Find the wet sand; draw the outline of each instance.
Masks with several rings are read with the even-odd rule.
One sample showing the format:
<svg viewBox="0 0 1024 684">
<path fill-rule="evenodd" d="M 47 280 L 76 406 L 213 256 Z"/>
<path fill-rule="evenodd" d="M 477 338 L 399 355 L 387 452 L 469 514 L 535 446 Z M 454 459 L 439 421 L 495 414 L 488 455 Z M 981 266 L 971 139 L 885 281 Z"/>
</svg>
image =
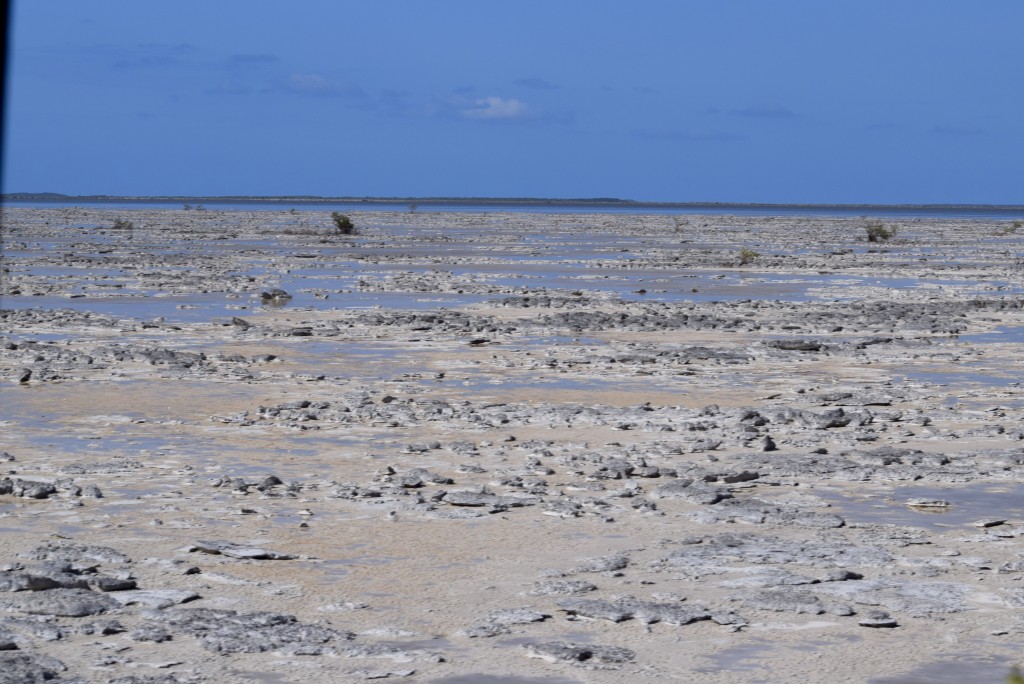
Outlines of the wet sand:
<svg viewBox="0 0 1024 684">
<path fill-rule="evenodd" d="M 1020 239 L 1010 221 L 901 219 L 894 240 L 870 244 L 861 219 L 353 212 L 360 236 L 333 236 L 328 213 L 8 208 L 4 208 L 0 357 L 0 466 L 0 637 L 8 673 L 48 673 L 59 681 L 338 682 L 380 678 L 427 682 L 827 682 L 1002 681 L 1020 656 L 1024 446 L 1024 281 Z M 113 230 L 117 217 L 132 221 L 133 230 Z"/>
</svg>

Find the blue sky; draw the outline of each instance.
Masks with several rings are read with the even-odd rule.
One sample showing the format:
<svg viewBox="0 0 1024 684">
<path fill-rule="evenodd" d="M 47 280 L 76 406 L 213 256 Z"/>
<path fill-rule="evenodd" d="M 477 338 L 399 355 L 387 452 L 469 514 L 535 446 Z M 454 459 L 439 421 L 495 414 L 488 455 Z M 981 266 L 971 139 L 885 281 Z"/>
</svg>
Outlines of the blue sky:
<svg viewBox="0 0 1024 684">
<path fill-rule="evenodd" d="M 1020 0 L 637 0 L 629 3 L 592 0 L 301 0 L 179 0 L 170 3 L 129 0 L 14 0 L 3 191 L 136 195 L 230 195 L 305 194 L 332 196 L 616 197 L 645 201 L 940 203 L 1024 204 L 1024 3 Z"/>
</svg>

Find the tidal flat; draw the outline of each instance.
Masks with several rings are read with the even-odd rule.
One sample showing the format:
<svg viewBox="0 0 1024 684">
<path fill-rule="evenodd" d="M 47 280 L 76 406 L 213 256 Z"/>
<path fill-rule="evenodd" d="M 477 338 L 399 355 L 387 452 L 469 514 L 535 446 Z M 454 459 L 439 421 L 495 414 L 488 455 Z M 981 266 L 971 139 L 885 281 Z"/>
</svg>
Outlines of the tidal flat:
<svg viewBox="0 0 1024 684">
<path fill-rule="evenodd" d="M 905 217 L 883 221 L 896 235 L 871 243 L 862 218 L 366 211 L 351 212 L 358 235 L 337 235 L 327 212 L 7 206 L 3 210 L 0 326 L 0 682 L 353 682 L 373 679 L 458 684 L 673 682 L 1005 682 L 1024 636 L 1024 227 L 1007 220 Z"/>
</svg>

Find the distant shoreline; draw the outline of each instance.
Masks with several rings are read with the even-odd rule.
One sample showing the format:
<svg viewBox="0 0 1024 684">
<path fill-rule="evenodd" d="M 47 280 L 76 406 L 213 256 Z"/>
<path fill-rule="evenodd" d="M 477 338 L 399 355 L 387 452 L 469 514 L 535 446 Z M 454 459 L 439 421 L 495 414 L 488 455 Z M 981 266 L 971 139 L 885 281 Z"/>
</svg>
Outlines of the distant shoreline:
<svg viewBox="0 0 1024 684">
<path fill-rule="evenodd" d="M 295 196 L 127 196 L 105 195 L 71 195 L 47 193 L 9 193 L 0 195 L 0 202 L 31 202 L 63 204 L 79 202 L 84 204 L 97 203 L 138 204 L 165 203 L 200 204 L 321 204 L 421 206 L 451 205 L 480 206 L 535 206 L 632 209 L 686 210 L 707 209 L 718 211 L 731 208 L 746 210 L 766 209 L 783 210 L 833 209 L 846 211 L 865 210 L 931 210 L 976 211 L 993 210 L 1024 213 L 1024 205 L 1012 204 L 942 204 L 774 203 L 714 202 L 647 202 L 613 198 L 585 198 L 567 199 L 545 198 L 439 197 L 351 197 Z"/>
</svg>

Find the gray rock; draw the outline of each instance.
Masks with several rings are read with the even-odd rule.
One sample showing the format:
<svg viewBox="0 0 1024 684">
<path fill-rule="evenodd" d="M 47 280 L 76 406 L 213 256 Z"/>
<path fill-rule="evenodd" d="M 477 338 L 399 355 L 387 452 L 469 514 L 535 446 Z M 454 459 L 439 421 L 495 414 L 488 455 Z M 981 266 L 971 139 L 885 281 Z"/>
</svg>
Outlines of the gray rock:
<svg viewBox="0 0 1024 684">
<path fill-rule="evenodd" d="M 578 580 L 550 580 L 536 583 L 531 591 L 527 593 L 533 596 L 566 595 L 580 595 L 597 589 L 597 586 L 589 582 Z"/>
<path fill-rule="evenodd" d="M 498 497 L 494 494 L 469 491 L 457 490 L 446 492 L 443 501 L 454 506 L 466 506 L 473 507 L 494 505 Z"/>
<path fill-rule="evenodd" d="M 148 623 L 140 626 L 128 632 L 127 637 L 133 641 L 159 643 L 171 640 L 173 638 L 171 632 L 163 625 Z"/>
<path fill-rule="evenodd" d="M 631 611 L 632 617 L 646 624 L 661 623 L 678 626 L 687 625 L 694 622 L 710 619 L 712 614 L 702 607 L 687 604 L 646 602 L 634 599 L 621 599 L 618 603 Z"/>
<path fill-rule="evenodd" d="M 314 654 L 324 652 L 324 643 L 353 639 L 353 634 L 317 624 L 305 624 L 298 622 L 294 616 L 263 612 L 243 614 L 228 610 L 201 609 L 179 609 L 152 612 L 151 619 L 168 627 L 172 632 L 179 631 L 199 638 L 204 648 L 217 653 L 255 653 L 288 649 L 294 654 Z"/>
<path fill-rule="evenodd" d="M 519 624 L 527 624 L 537 622 L 541 622 L 551 617 L 549 614 L 523 608 L 515 608 L 511 609 L 504 609 L 492 612 L 487 616 L 487 620 L 494 622 L 510 625 Z"/>
<path fill-rule="evenodd" d="M 680 499 L 691 503 L 703 505 L 711 505 L 732 497 L 732 495 L 728 490 L 710 485 L 706 483 L 687 479 L 678 479 L 667 483 L 660 485 L 650 492 L 649 497 L 656 499 Z"/>
<path fill-rule="evenodd" d="M 245 546 L 226 541 L 200 541 L 194 543 L 189 550 L 213 554 L 219 554 L 238 559 L 261 560 L 291 560 L 298 557 L 294 555 L 275 552 L 260 548 Z"/>
<path fill-rule="evenodd" d="M 570 615 L 593 619 L 604 619 L 613 622 L 620 622 L 633 618 L 633 610 L 613 602 L 594 599 L 577 599 L 567 599 L 555 602 L 561 609 Z"/>
<path fill-rule="evenodd" d="M 572 572 L 579 573 L 591 572 L 591 573 L 616 571 L 624 569 L 629 565 L 629 557 L 624 555 L 613 555 L 611 556 L 597 557 L 584 559 L 572 569 Z"/>
<path fill-rule="evenodd" d="M 0 684 L 35 684 L 55 679 L 58 675 L 67 669 L 63 663 L 53 658 L 39 654 L 2 652 L 0 656 Z"/>
<path fill-rule="evenodd" d="M 746 588 L 808 585 L 818 583 L 819 579 L 797 574 L 780 568 L 764 567 L 755 569 L 744 577 L 719 582 L 718 586 L 729 588 Z"/>
<path fill-rule="evenodd" d="M 78 629 L 79 633 L 86 635 L 95 635 L 106 636 L 125 632 L 127 630 L 118 620 L 106 619 L 87 623 L 79 626 Z"/>
<path fill-rule="evenodd" d="M 119 591 L 110 595 L 122 605 L 140 604 L 150 608 L 161 609 L 199 599 L 200 595 L 194 591 L 165 589 L 161 590 L 135 590 Z"/>
<path fill-rule="evenodd" d="M 604 619 L 613 622 L 620 622 L 631 619 L 636 619 L 646 624 L 661 622 L 674 625 L 683 625 L 702 620 L 710 619 L 711 613 L 701 607 L 677 603 L 661 603 L 647 602 L 628 597 L 613 601 L 590 599 L 566 599 L 555 602 L 561 609 L 571 615 L 593 619 Z"/>
<path fill-rule="evenodd" d="M 461 636 L 469 638 L 488 638 L 511 633 L 509 625 L 502 623 L 493 622 L 476 625 L 456 632 L 456 636 Z"/>
<path fill-rule="evenodd" d="M 815 589 L 821 593 L 869 606 L 878 606 L 914 617 L 924 617 L 961 612 L 967 609 L 966 598 L 970 588 L 965 584 L 945 582 L 905 581 L 885 579 L 878 580 L 862 580 L 854 582 L 836 582 L 823 584 Z"/>
<path fill-rule="evenodd" d="M 119 609 L 122 605 L 106 594 L 102 594 L 82 589 L 71 589 L 58 588 L 44 591 L 18 593 L 6 599 L 0 600 L 0 609 L 39 615 L 48 615 L 68 617 L 81 617 L 100 614 Z"/>
<path fill-rule="evenodd" d="M 877 567 L 887 565 L 893 561 L 893 555 L 880 546 L 858 544 L 834 532 L 828 539 L 786 540 L 775 537 L 733 533 L 718 535 L 701 544 L 688 544 L 656 562 L 656 566 L 682 570 L 697 571 L 704 567 L 718 568 L 730 562 L 753 563 L 767 565 L 787 565 L 791 564 L 830 568 L 845 568 L 853 566 L 864 566 Z"/>
<path fill-rule="evenodd" d="M 732 522 L 741 522 L 755 524 L 771 524 L 792 527 L 838 528 L 845 526 L 845 520 L 837 514 L 808 511 L 796 506 L 782 506 L 756 499 L 733 499 L 722 502 L 715 506 L 700 510 L 690 516 L 695 520 L 703 523 Z"/>
<path fill-rule="evenodd" d="M 776 349 L 786 351 L 791 351 L 814 352 L 820 351 L 825 347 L 822 343 L 812 340 L 794 340 L 782 339 L 780 340 L 771 340 L 765 343 L 766 346 Z"/>
<path fill-rule="evenodd" d="M 80 562 L 84 560 L 90 560 L 105 563 L 118 564 L 131 563 L 131 558 L 109 547 L 79 544 L 67 542 L 51 542 L 21 555 L 25 558 L 39 560 L 50 560 L 76 562 Z"/>
<path fill-rule="evenodd" d="M 556 663 L 561 662 L 575 665 L 596 663 L 601 664 L 619 664 L 632 661 L 635 657 L 635 653 L 628 649 L 619 647 L 569 642 L 545 642 L 523 644 L 527 657 L 543 659 L 548 662 Z"/>
<path fill-rule="evenodd" d="M 775 589 L 771 590 L 762 590 L 743 594 L 734 598 L 748 608 L 781 612 L 794 612 L 800 614 L 818 615 L 827 612 L 817 596 L 808 591 Z"/>
<path fill-rule="evenodd" d="M 346 647 L 344 653 L 346 657 L 355 658 L 390 658 L 399 662 L 423 661 L 428 662 L 444 662 L 443 656 L 436 652 L 423 649 L 407 649 L 400 646 L 385 644 L 358 644 Z"/>
<path fill-rule="evenodd" d="M 46 622 L 41 619 L 17 618 L 8 618 L 0 621 L 0 629 L 7 630 L 26 635 L 46 641 L 57 641 L 63 639 L 68 633 L 57 625 Z"/>
<path fill-rule="evenodd" d="M 858 621 L 858 625 L 873 628 L 893 628 L 898 626 L 898 622 L 887 613 L 883 611 L 874 610 L 867 613 L 866 616 Z"/>
</svg>

